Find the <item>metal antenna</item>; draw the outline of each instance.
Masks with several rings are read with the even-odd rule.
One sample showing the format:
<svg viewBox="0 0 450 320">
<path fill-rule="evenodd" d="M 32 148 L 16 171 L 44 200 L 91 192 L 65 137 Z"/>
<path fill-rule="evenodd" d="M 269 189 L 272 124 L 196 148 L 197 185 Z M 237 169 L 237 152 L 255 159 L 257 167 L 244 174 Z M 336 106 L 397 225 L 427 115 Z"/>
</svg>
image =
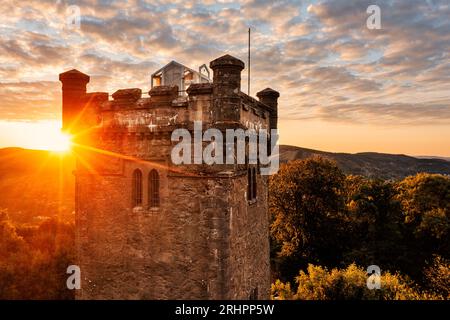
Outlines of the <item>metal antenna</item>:
<svg viewBox="0 0 450 320">
<path fill-rule="evenodd" d="M 250 97 L 250 73 L 251 69 L 250 64 L 251 60 L 250 51 L 250 44 L 251 28 L 249 28 L 248 31 L 248 94 Z"/>
</svg>

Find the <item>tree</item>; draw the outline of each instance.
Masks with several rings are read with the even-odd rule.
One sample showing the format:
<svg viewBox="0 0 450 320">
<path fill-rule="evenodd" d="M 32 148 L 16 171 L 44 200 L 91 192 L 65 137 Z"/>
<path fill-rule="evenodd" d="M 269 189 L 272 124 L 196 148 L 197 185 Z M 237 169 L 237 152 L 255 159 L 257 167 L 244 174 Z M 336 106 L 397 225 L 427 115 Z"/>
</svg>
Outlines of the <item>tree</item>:
<svg viewBox="0 0 450 320">
<path fill-rule="evenodd" d="M 274 278 L 281 279 L 272 286 L 272 297 L 279 299 L 294 297 L 305 299 L 421 299 L 448 297 L 449 287 L 450 223 L 450 177 L 430 174 L 418 174 L 398 182 L 370 179 L 360 176 L 344 176 L 334 163 L 320 157 L 287 163 L 281 167 L 278 173 L 270 178 L 269 201 L 271 217 L 271 252 L 275 271 Z M 362 280 L 368 278 L 364 270 L 357 266 L 364 266 L 379 265 L 384 275 L 385 289 L 376 293 L 367 291 Z M 297 273 L 301 270 L 296 282 L 298 286 L 297 294 L 286 281 L 291 281 Z M 418 290 L 419 286 L 429 291 L 425 292 Z"/>
<path fill-rule="evenodd" d="M 387 181 L 370 179 L 358 176 L 348 176 L 345 183 L 346 203 L 346 229 L 349 231 L 346 243 L 347 247 L 344 259 L 344 264 L 348 264 L 354 262 L 366 266 L 374 264 L 382 266 L 384 269 L 397 270 L 406 264 L 404 255 L 406 243 L 402 240 L 404 235 L 403 218 L 400 203 L 396 198 L 396 191 L 393 184 Z"/>
<path fill-rule="evenodd" d="M 279 172 L 270 179 L 269 207 L 272 219 L 271 230 L 274 245 L 277 249 L 278 256 L 291 264 L 295 261 L 297 265 L 291 265 L 291 270 L 299 265 L 311 262 L 328 265 L 338 263 L 340 256 L 340 244 L 339 237 L 341 233 L 341 216 L 344 205 L 342 190 L 345 176 L 334 162 L 318 157 L 304 160 L 297 160 L 281 166 Z"/>
<path fill-rule="evenodd" d="M 419 255 L 422 259 L 414 258 L 421 261 L 432 260 L 432 254 L 437 254 L 447 259 L 450 258 L 450 177 L 436 174 L 428 174 L 422 173 L 414 176 L 408 177 L 398 183 L 396 187 L 398 193 L 397 197 L 401 204 L 404 215 L 404 220 L 410 234 L 410 240 L 415 248 L 412 254 Z M 418 266 L 422 267 L 423 263 Z"/>
<path fill-rule="evenodd" d="M 441 209 L 448 215 L 450 211 L 450 177 L 438 174 L 420 173 L 414 176 L 410 176 L 401 181 L 397 185 L 398 198 L 401 202 L 405 213 L 405 221 L 408 223 L 413 223 L 420 224 L 424 213 L 432 210 Z"/>
</svg>

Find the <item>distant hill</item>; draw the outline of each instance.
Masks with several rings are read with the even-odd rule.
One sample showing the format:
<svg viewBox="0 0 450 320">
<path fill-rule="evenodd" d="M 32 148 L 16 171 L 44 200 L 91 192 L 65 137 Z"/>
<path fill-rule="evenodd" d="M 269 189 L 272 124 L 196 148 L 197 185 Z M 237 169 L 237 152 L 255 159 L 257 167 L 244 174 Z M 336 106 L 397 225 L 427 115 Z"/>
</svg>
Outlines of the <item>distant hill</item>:
<svg viewBox="0 0 450 320">
<path fill-rule="evenodd" d="M 324 157 L 335 161 L 340 168 L 347 174 L 363 175 L 369 177 L 376 177 L 384 179 L 398 179 L 421 172 L 445 174 L 450 175 L 450 162 L 443 159 L 439 159 L 434 157 L 426 158 L 417 158 L 405 155 L 388 154 L 371 152 L 355 153 L 356 154 L 344 153 L 337 153 L 327 152 L 286 145 L 280 145 L 280 162 L 284 163 L 291 160 L 300 159 L 304 159 L 316 155 Z"/>
<path fill-rule="evenodd" d="M 7 209 L 12 220 L 18 223 L 32 223 L 48 217 L 59 217 L 65 219 L 73 219 L 74 203 L 74 178 L 73 174 L 74 160 L 72 156 L 67 155 L 63 156 L 59 154 L 47 151 L 22 149 L 18 148 L 5 148 L 0 150 L 0 210 Z"/>
<path fill-rule="evenodd" d="M 415 158 L 424 159 L 438 159 L 445 160 L 450 162 L 450 157 L 446 157 L 434 156 L 415 156 Z"/>
</svg>

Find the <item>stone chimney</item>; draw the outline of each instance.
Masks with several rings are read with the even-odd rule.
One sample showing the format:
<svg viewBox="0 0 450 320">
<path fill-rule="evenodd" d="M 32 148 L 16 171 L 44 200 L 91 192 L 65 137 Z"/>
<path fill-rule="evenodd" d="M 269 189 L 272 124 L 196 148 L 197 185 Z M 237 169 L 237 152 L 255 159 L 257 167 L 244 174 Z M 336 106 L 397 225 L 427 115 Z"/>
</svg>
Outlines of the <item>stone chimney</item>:
<svg viewBox="0 0 450 320">
<path fill-rule="evenodd" d="M 74 132 L 79 125 L 78 120 L 80 117 L 84 107 L 86 99 L 86 86 L 90 80 L 89 76 L 80 72 L 80 71 L 74 69 L 60 74 L 59 79 L 62 83 L 62 116 L 63 130 L 67 132 Z"/>
<path fill-rule="evenodd" d="M 257 97 L 259 98 L 259 101 L 268 106 L 271 108 L 270 117 L 270 128 L 273 129 L 277 129 L 278 109 L 278 99 L 280 95 L 279 92 L 276 91 L 270 88 L 267 88 L 257 93 Z"/>
<path fill-rule="evenodd" d="M 243 61 L 229 55 L 225 55 L 210 62 L 210 67 L 213 71 L 213 121 L 218 124 L 223 123 L 228 123 L 239 122 L 240 116 L 240 99 L 239 95 L 241 83 L 241 72 L 245 66 Z"/>
</svg>

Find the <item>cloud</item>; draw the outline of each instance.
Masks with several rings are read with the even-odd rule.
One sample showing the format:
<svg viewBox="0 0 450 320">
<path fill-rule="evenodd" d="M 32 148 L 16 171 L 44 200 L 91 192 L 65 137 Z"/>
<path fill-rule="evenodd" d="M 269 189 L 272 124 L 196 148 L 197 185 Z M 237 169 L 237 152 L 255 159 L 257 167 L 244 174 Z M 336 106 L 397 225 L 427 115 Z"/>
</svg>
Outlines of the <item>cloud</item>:
<svg viewBox="0 0 450 320">
<path fill-rule="evenodd" d="M 316 114 L 320 119 L 331 121 L 349 121 L 357 123 L 367 123 L 399 125 L 412 125 L 417 124 L 415 119 L 421 118 L 420 124 L 437 125 L 448 124 L 450 121 L 450 99 L 443 101 L 433 101 L 425 103 L 401 103 L 379 104 L 336 104 L 331 107 L 317 107 Z"/>
<path fill-rule="evenodd" d="M 59 82 L 44 81 L 40 82 L 22 82 L 16 82 L 0 83 L 0 109 L 1 119 L 6 120 L 27 120 L 56 119 L 61 115 L 60 105 L 61 103 L 60 90 L 61 86 Z"/>
<path fill-rule="evenodd" d="M 175 60 L 195 68 L 227 52 L 247 61 L 247 28 L 252 27 L 252 93 L 269 86 L 281 91 L 279 116 L 294 119 L 321 119 L 327 121 L 389 123 L 427 123 L 448 121 L 449 106 L 448 101 L 450 69 L 450 8 L 447 0 L 433 0 L 431 4 L 423 0 L 361 1 L 330 0 L 290 1 L 247 0 L 239 1 L 150 1 L 139 0 L 129 1 L 68 1 L 34 0 L 23 2 L 4 0 L 0 9 L 3 20 L 0 24 L 0 118 L 6 119 L 53 118 L 60 113 L 60 85 L 57 80 L 58 73 L 74 67 L 92 76 L 89 90 L 112 92 L 123 87 L 142 87 L 144 91 L 148 89 L 150 74 L 168 61 Z M 367 7 L 373 4 L 380 5 L 382 30 L 366 29 Z M 81 30 L 67 28 L 68 5 L 78 5 L 81 12 Z M 246 71 L 242 75 L 243 91 L 246 91 Z"/>
</svg>

